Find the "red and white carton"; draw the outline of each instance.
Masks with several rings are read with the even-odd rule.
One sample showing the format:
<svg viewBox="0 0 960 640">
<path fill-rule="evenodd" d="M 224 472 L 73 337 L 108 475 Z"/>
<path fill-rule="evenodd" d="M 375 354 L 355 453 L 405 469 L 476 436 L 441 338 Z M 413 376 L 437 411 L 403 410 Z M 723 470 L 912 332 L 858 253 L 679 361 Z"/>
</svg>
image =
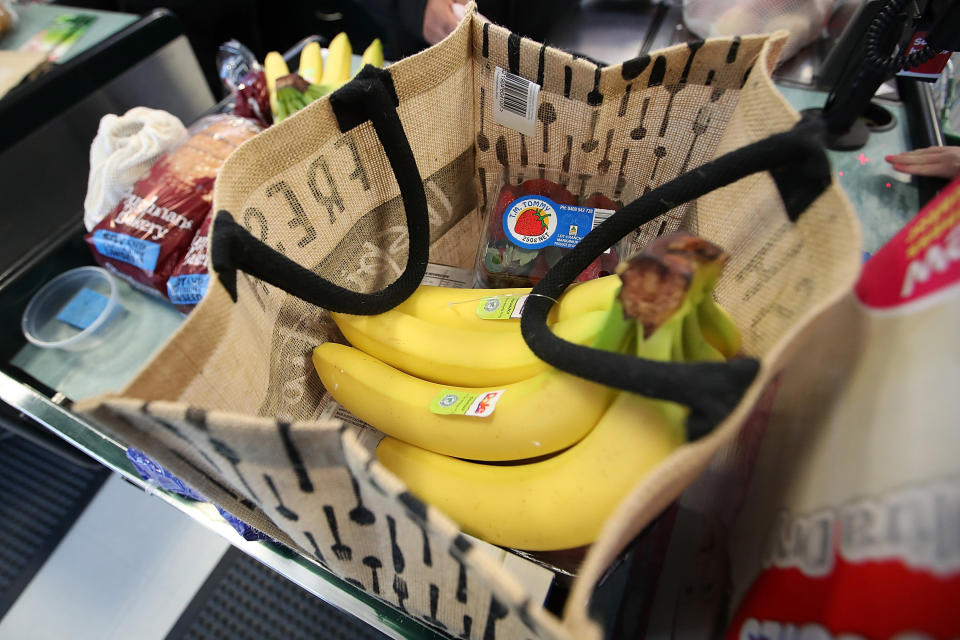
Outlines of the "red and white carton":
<svg viewBox="0 0 960 640">
<path fill-rule="evenodd" d="M 916 66 L 900 70 L 897 75 L 905 77 L 910 77 L 933 82 L 937 80 L 950 59 L 953 52 L 949 51 L 942 51 L 926 62 Z M 921 51 L 927 44 L 926 39 L 927 31 L 918 31 L 912 38 L 909 46 L 907 49 L 907 55 Z"/>
<path fill-rule="evenodd" d="M 960 183 L 957 179 L 866 263 L 854 292 L 814 327 L 781 377 L 747 493 L 730 537 L 732 597 L 727 639 L 895 639 L 960 638 Z"/>
</svg>

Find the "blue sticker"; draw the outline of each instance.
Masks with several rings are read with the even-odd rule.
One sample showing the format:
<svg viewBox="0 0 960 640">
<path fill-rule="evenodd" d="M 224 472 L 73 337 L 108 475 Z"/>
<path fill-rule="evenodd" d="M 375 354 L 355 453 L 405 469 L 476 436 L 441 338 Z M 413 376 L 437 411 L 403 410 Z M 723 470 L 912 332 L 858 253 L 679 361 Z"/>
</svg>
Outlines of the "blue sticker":
<svg viewBox="0 0 960 640">
<path fill-rule="evenodd" d="M 86 329 L 103 313 L 109 302 L 109 298 L 93 290 L 83 288 L 65 305 L 57 315 L 57 319 L 80 330 Z"/>
<path fill-rule="evenodd" d="M 174 304 L 189 305 L 199 303 L 205 294 L 209 284 L 209 274 L 187 274 L 169 278 L 167 282 L 167 287 L 169 298 Z"/>
<path fill-rule="evenodd" d="M 156 266 L 161 248 L 160 244 L 144 240 L 123 234 L 105 230 L 98 230 L 93 233 L 93 243 L 98 252 L 104 256 L 133 265 L 152 275 Z"/>
<path fill-rule="evenodd" d="M 606 210 L 556 203 L 548 198 L 540 196 L 525 196 L 514 201 L 504 212 L 502 220 L 504 231 L 513 244 L 526 249 L 538 249 L 548 246 L 556 246 L 562 248 L 572 248 L 596 226 L 612 212 Z"/>
<path fill-rule="evenodd" d="M 203 497 L 167 470 L 139 450 L 132 448 L 127 448 L 126 457 L 144 480 L 152 480 L 162 489 L 196 500 L 203 501 Z"/>
</svg>

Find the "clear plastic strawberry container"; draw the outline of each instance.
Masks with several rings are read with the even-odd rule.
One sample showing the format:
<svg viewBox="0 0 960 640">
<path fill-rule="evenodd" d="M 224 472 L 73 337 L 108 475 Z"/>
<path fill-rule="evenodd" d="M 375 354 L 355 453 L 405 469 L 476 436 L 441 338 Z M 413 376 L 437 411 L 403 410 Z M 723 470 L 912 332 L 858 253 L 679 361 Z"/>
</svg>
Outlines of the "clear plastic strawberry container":
<svg viewBox="0 0 960 640">
<path fill-rule="evenodd" d="M 476 271 L 476 285 L 483 288 L 529 287 L 533 285 L 586 235 L 625 203 L 634 199 L 635 195 L 611 176 L 578 176 L 562 175 L 557 171 L 535 169 L 527 174 L 503 172 L 491 186 L 477 258 Z M 584 281 L 613 273 L 618 263 L 631 250 L 634 234 L 630 234 L 597 259 L 580 274 L 576 281 Z"/>
</svg>

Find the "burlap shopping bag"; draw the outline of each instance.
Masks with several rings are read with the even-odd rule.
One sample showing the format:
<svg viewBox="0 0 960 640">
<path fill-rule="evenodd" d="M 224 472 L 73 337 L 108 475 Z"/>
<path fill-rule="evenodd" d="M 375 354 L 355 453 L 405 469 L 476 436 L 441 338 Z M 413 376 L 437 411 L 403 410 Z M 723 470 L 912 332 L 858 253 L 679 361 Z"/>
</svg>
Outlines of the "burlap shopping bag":
<svg viewBox="0 0 960 640">
<path fill-rule="evenodd" d="M 860 260 L 857 220 L 804 129 L 789 132 L 799 118 L 772 86 L 770 75 L 783 39 L 760 36 L 686 43 L 608 68 L 532 42 L 476 18 L 471 5 L 464 22 L 443 42 L 382 72 L 368 68 L 347 86 L 246 143 L 229 158 L 217 181 L 210 255 L 216 282 L 180 330 L 124 391 L 83 402 L 78 408 L 119 440 L 143 450 L 213 502 L 322 564 L 338 576 L 452 636 L 468 638 L 522 637 L 596 637 L 601 631 L 588 617 L 587 602 L 600 574 L 627 542 L 687 485 L 735 432 L 770 376 L 783 364 L 795 335 L 850 287 Z M 714 380 L 733 380 L 719 395 L 706 386 L 697 405 L 705 412 L 691 443 L 682 447 L 624 500 L 584 559 L 562 620 L 547 612 L 504 567 L 492 561 L 444 515 L 418 499 L 376 462 L 355 426 L 343 422 L 312 369 L 311 350 L 322 341 L 341 339 L 326 310 L 376 314 L 399 303 L 419 284 L 428 261 L 467 268 L 474 264 L 482 213 L 494 187 L 494 177 L 509 167 L 512 175 L 536 177 L 542 169 L 559 169 L 572 192 L 591 175 L 606 175 L 646 196 L 612 216 L 601 240 L 576 249 L 540 284 L 562 289 L 578 264 L 618 234 L 641 224 L 636 245 L 672 229 L 687 228 L 722 246 L 732 255 L 716 294 L 743 330 L 746 357 Z M 494 120 L 491 83 L 499 67 L 539 85 L 540 118 L 531 136 Z M 565 349 L 534 349 L 559 366 L 571 369 Z M 523 329 L 536 342 L 536 307 Z M 659 370 L 697 386 L 690 376 Z"/>
</svg>

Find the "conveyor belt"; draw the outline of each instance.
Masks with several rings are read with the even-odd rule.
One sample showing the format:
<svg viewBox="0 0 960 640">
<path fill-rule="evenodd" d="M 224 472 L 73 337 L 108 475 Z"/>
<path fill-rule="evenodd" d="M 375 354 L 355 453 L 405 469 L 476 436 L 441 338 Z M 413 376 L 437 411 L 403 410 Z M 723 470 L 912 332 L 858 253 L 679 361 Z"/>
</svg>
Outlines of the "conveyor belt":
<svg viewBox="0 0 960 640">
<path fill-rule="evenodd" d="M 226 553 L 167 636 L 167 640 L 290 640 L 357 640 L 386 638 L 379 631 L 329 605 L 232 546 Z"/>
<path fill-rule="evenodd" d="M 35 444 L 0 429 L 0 618 L 4 615 L 50 555 L 110 474 L 106 468 L 87 468 L 79 466 Z"/>
</svg>

